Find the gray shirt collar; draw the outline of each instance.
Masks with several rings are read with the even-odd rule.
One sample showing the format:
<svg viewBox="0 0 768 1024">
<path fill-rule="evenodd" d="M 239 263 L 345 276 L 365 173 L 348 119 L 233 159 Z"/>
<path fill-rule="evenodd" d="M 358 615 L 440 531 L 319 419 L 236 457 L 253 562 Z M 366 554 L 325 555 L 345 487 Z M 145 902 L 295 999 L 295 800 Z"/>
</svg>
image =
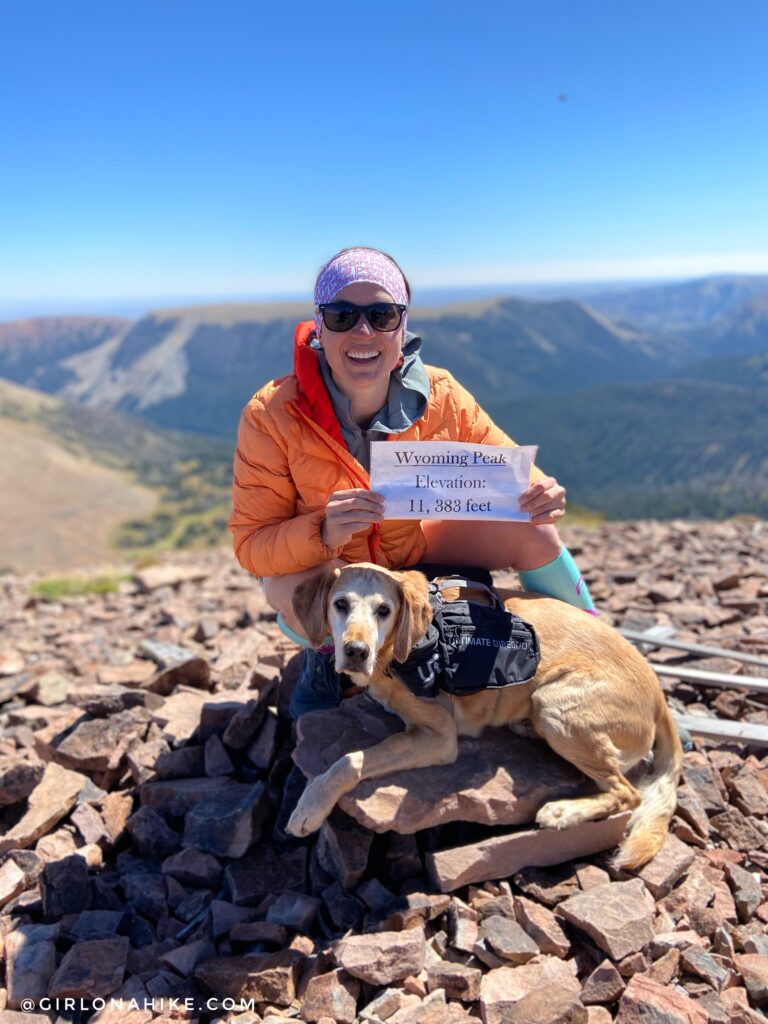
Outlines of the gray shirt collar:
<svg viewBox="0 0 768 1024">
<path fill-rule="evenodd" d="M 407 332 L 403 349 L 404 361 L 402 367 L 391 372 L 387 401 L 374 415 L 365 431 L 382 431 L 388 433 L 402 433 L 424 414 L 430 392 L 428 375 L 419 354 L 422 342 L 421 336 Z M 352 418 L 350 400 L 339 391 L 334 381 L 322 348 L 319 352 L 321 372 L 341 425 L 361 429 Z"/>
</svg>

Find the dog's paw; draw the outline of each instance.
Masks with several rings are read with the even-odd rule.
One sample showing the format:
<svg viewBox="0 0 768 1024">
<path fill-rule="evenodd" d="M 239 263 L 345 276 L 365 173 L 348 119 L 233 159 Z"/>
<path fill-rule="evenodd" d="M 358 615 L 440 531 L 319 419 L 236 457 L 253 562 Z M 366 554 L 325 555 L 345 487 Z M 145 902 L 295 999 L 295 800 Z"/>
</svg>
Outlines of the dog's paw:
<svg viewBox="0 0 768 1024">
<path fill-rule="evenodd" d="M 553 829 L 565 829 L 579 823 L 582 819 L 578 809 L 574 805 L 574 801 L 564 800 L 560 801 L 553 801 L 546 804 L 539 810 L 535 818 L 536 824 L 542 828 Z"/>
<path fill-rule="evenodd" d="M 319 788 L 316 784 L 318 780 L 314 780 L 308 784 L 297 805 L 290 817 L 285 828 L 286 832 L 298 838 L 306 837 L 319 829 L 330 812 L 320 798 Z"/>
</svg>

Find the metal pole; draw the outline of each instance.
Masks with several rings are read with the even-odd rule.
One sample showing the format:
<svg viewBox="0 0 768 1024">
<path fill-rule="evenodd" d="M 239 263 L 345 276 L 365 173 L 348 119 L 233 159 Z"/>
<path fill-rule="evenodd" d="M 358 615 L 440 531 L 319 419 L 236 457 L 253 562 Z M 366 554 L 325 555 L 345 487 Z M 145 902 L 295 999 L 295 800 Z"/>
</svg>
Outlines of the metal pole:
<svg viewBox="0 0 768 1024">
<path fill-rule="evenodd" d="M 662 665 L 649 662 L 650 667 L 655 671 L 657 675 L 671 677 L 690 682 L 698 685 L 719 688 L 749 691 L 760 693 L 768 693 L 768 679 L 712 672 L 680 666 Z"/>
<path fill-rule="evenodd" d="M 659 638 L 632 630 L 618 629 L 622 636 L 631 641 L 657 648 L 665 647 L 681 650 L 698 654 L 704 657 L 726 657 L 763 667 L 768 669 L 768 659 L 758 656 L 724 648 L 703 646 L 669 638 Z"/>
</svg>

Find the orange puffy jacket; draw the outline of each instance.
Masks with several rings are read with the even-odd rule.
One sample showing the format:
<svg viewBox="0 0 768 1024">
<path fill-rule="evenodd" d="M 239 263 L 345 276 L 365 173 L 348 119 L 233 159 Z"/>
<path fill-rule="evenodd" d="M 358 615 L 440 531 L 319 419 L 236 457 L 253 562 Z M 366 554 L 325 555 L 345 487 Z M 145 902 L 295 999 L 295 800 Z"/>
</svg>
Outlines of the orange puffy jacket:
<svg viewBox="0 0 768 1024">
<path fill-rule="evenodd" d="M 316 352 L 310 346 L 315 322 L 309 321 L 297 325 L 294 348 L 294 374 L 269 382 L 256 393 L 242 412 L 234 461 L 233 508 L 229 523 L 239 563 L 252 574 L 267 577 L 305 570 L 337 556 L 349 561 L 370 561 L 393 569 L 420 561 L 426 547 L 419 520 L 388 520 L 356 534 L 341 548 L 326 547 L 320 533 L 328 497 L 336 490 L 371 487 L 368 473 L 347 449 L 322 376 Z M 430 393 L 425 414 L 403 433 L 389 436 L 402 440 L 442 440 L 512 446 L 516 443 L 495 425 L 470 394 L 445 370 L 429 366 Z M 531 479 L 535 481 L 544 475 L 534 466 Z"/>
</svg>

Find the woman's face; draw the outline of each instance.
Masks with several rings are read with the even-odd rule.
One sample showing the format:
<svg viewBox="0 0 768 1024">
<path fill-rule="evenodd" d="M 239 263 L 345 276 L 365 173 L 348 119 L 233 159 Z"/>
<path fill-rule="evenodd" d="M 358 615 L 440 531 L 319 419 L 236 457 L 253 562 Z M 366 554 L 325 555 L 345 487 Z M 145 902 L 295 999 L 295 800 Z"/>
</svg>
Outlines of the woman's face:
<svg viewBox="0 0 768 1024">
<path fill-rule="evenodd" d="M 361 316 L 354 328 L 345 332 L 333 332 L 323 325 L 320 341 L 337 387 L 348 398 L 361 397 L 365 394 L 380 397 L 383 404 L 388 388 L 390 374 L 399 362 L 403 341 L 404 330 L 402 323 L 394 332 L 382 332 L 373 330 L 365 316 Z M 334 301 L 346 301 L 359 305 L 367 305 L 379 302 L 394 302 L 392 296 L 381 286 L 374 283 L 356 282 L 347 286 L 336 295 Z"/>
</svg>

